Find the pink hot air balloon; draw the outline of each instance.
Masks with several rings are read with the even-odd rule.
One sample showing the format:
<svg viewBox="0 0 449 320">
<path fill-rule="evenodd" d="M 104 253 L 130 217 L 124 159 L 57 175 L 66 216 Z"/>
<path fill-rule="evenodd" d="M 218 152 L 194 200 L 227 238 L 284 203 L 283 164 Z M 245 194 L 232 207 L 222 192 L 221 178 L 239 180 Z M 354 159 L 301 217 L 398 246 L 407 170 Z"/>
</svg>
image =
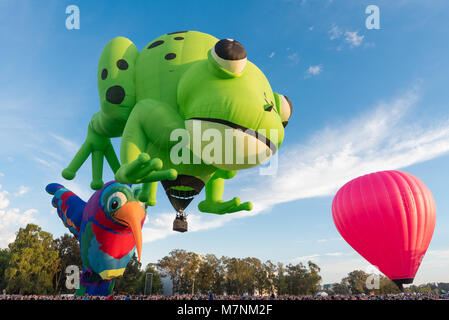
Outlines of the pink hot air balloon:
<svg viewBox="0 0 449 320">
<path fill-rule="evenodd" d="M 337 193 L 333 200 L 332 207 L 333 220 L 341 236 L 361 255 L 394 282 L 402 289 L 402 284 L 412 283 L 430 242 L 435 228 L 436 214 L 435 202 L 429 189 L 418 179 L 410 174 L 398 171 L 382 171 L 359 177 L 346 183 Z"/>
</svg>

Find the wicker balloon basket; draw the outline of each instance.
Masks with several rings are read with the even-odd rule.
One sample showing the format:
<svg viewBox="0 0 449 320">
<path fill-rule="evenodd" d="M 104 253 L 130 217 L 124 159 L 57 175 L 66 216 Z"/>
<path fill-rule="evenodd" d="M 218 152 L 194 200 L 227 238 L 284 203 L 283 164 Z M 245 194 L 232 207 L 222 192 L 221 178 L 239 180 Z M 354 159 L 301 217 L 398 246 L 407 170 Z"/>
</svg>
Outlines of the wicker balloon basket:
<svg viewBox="0 0 449 320">
<path fill-rule="evenodd" d="M 173 224 L 173 230 L 176 231 L 180 232 L 184 232 L 188 231 L 188 224 L 185 216 L 179 216 L 179 215 L 174 219 Z"/>
</svg>

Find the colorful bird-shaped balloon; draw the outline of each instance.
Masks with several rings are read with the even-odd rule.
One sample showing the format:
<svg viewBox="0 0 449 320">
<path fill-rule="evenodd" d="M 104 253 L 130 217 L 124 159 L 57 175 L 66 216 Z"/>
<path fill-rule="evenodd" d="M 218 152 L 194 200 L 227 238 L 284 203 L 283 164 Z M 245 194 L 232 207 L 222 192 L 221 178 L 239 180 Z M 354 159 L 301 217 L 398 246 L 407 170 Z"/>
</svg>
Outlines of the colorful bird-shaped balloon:
<svg viewBox="0 0 449 320">
<path fill-rule="evenodd" d="M 54 183 L 48 185 L 45 191 L 54 196 L 52 202 L 64 224 L 79 241 L 83 266 L 83 272 L 81 276 L 80 287 L 77 291 L 76 295 L 107 295 L 112 293 L 116 278 L 122 275 L 136 248 L 139 259 L 141 258 L 142 238 L 142 226 L 146 216 L 145 205 L 137 200 L 141 188 L 134 188 L 111 180 L 100 190 L 96 191 L 86 203 L 72 192 L 60 184 Z"/>
<path fill-rule="evenodd" d="M 410 174 L 399 171 L 383 171 L 362 176 L 348 182 L 339 190 L 333 200 L 332 207 L 333 220 L 340 234 L 356 251 L 398 285 L 402 290 L 402 285 L 412 282 L 428 247 L 434 231 L 436 220 L 435 202 L 430 191 L 422 181 Z"/>
</svg>

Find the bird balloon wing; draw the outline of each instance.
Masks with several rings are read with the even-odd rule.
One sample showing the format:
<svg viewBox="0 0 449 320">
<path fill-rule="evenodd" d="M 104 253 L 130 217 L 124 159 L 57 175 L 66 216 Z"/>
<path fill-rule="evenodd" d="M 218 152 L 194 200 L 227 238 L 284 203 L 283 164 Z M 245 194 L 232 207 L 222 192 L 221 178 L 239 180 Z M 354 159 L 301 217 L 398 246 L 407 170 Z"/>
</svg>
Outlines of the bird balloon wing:
<svg viewBox="0 0 449 320">
<path fill-rule="evenodd" d="M 56 183 L 52 183 L 46 186 L 46 192 L 54 196 L 52 199 L 52 204 L 57 210 L 58 216 L 60 217 L 64 224 L 76 238 L 78 238 L 80 229 L 83 212 L 86 205 L 84 201 L 71 191 L 67 189 L 63 186 Z"/>
</svg>

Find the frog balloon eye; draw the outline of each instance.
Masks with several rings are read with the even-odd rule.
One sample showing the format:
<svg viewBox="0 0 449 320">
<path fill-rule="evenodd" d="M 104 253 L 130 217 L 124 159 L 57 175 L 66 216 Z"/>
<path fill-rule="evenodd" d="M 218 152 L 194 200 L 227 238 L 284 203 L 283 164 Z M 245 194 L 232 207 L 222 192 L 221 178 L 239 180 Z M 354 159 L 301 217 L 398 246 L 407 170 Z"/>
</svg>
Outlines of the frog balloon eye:
<svg viewBox="0 0 449 320">
<path fill-rule="evenodd" d="M 278 95 L 280 96 L 281 104 L 281 115 L 282 123 L 284 127 L 288 124 L 288 121 L 291 116 L 292 112 L 292 104 L 290 100 L 287 96 L 283 95 Z"/>
<path fill-rule="evenodd" d="M 107 211 L 111 213 L 115 212 L 127 202 L 127 198 L 125 194 L 121 192 L 116 192 L 109 196 L 107 203 Z"/>
<path fill-rule="evenodd" d="M 247 56 L 246 51 L 242 44 L 236 40 L 230 39 L 223 39 L 218 41 L 212 49 L 211 54 L 215 61 L 223 68 L 228 71 L 232 73 L 241 73 L 244 69 L 246 65 L 247 61 Z"/>
</svg>

